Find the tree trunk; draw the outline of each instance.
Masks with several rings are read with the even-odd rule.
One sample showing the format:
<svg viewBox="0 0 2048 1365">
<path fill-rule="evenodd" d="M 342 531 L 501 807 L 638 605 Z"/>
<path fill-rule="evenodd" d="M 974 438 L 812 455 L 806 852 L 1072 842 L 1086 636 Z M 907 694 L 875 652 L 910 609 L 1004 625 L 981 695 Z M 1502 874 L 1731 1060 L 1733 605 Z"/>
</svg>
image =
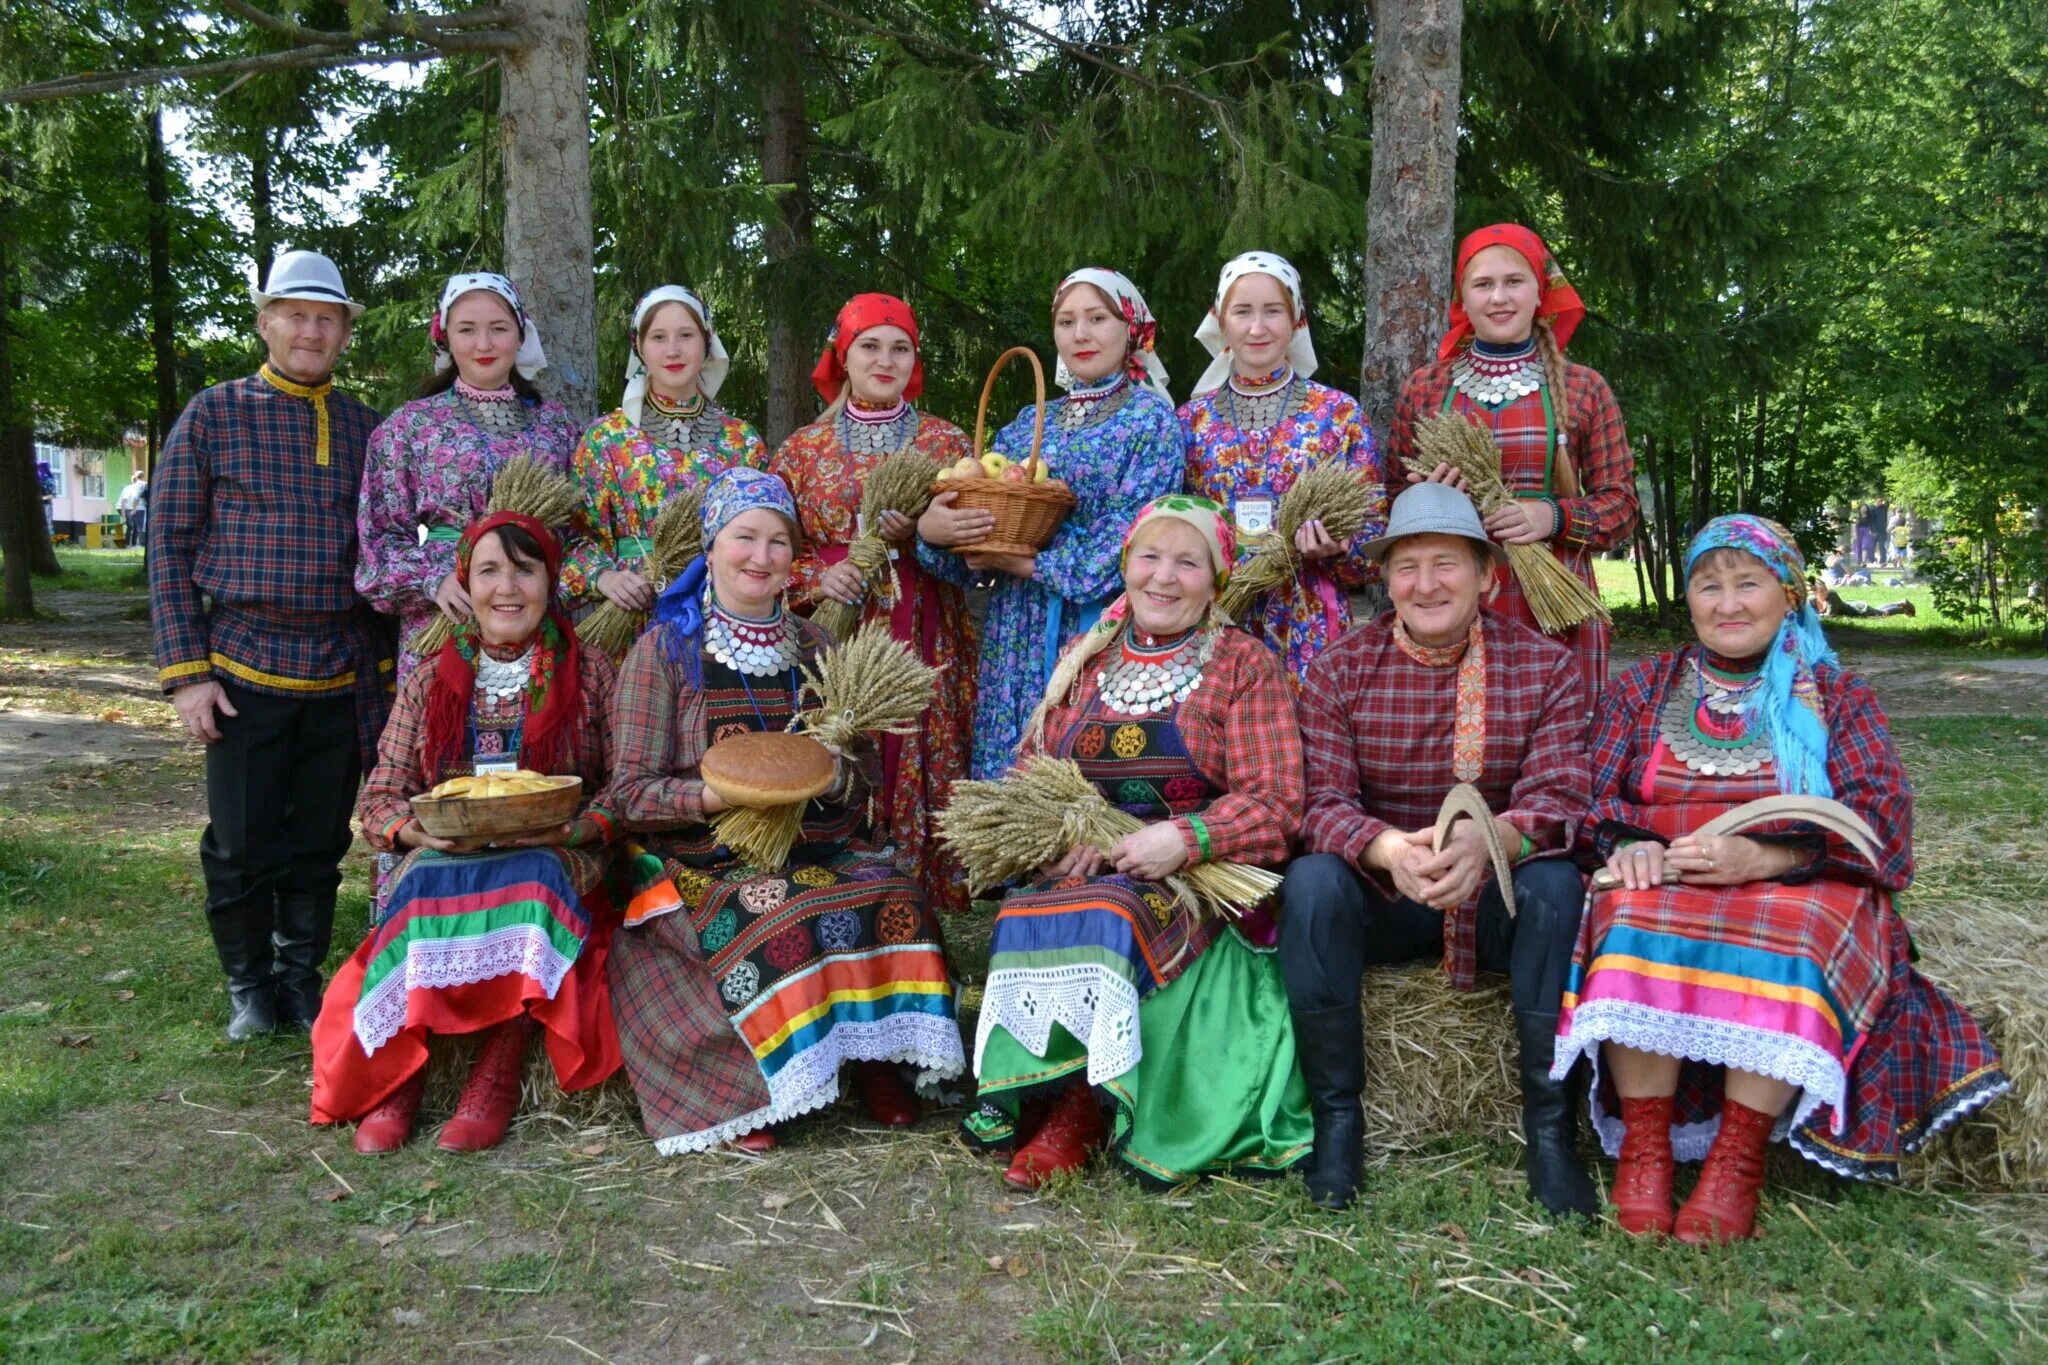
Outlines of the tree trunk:
<svg viewBox="0 0 2048 1365">
<path fill-rule="evenodd" d="M 1452 282 L 1455 174 L 1461 86 L 1462 0 L 1369 0 L 1374 55 L 1371 80 L 1372 154 L 1367 204 L 1366 341 L 1360 375 L 1360 399 L 1375 434 L 1384 449 L 1400 389 L 1411 372 L 1427 361 L 1443 325 Z"/>
<path fill-rule="evenodd" d="M 1744 499 L 1737 505 L 1740 511 L 1753 511 L 1757 500 L 1757 488 L 1763 476 L 1767 431 L 1768 389 L 1759 383 L 1756 400 L 1751 457 L 1748 461 L 1744 481 Z"/>
<path fill-rule="evenodd" d="M 277 232 L 271 173 L 275 153 L 272 144 L 272 130 L 266 129 L 259 133 L 255 149 L 251 154 L 251 189 L 250 198 L 252 225 L 251 255 L 254 261 L 257 281 L 266 281 L 275 255 Z"/>
<path fill-rule="evenodd" d="M 170 260 L 170 202 L 161 110 L 153 110 L 148 118 L 145 173 L 148 202 L 147 239 L 151 328 L 150 337 L 156 392 L 154 433 L 168 433 L 181 410 L 177 394 L 176 357 L 174 338 L 176 295 Z M 158 452 L 153 440 L 148 449 L 147 463 L 153 470 Z"/>
<path fill-rule="evenodd" d="M 800 0 L 782 0 L 774 50 L 767 55 L 770 73 L 763 99 L 761 170 L 764 183 L 790 187 L 776 196 L 777 217 L 766 225 L 765 244 L 767 259 L 765 298 L 769 310 L 765 439 L 771 449 L 807 420 L 812 408 L 809 372 L 812 367 L 811 344 L 804 325 L 808 309 L 801 281 L 812 240 L 811 190 L 808 173 L 808 132 L 803 65 L 804 37 Z"/>
<path fill-rule="evenodd" d="M 584 0 L 517 0 L 514 8 L 525 46 L 504 58 L 499 117 L 505 205 L 504 246 L 506 269 L 517 283 L 546 346 L 549 363 L 539 382 L 580 424 L 597 416 L 593 214 L 589 151 L 590 131 L 587 85 L 589 18 Z"/>
<path fill-rule="evenodd" d="M 19 410 L 14 375 L 13 320 L 22 302 L 14 279 L 12 165 L 0 160 L 0 184 L 8 185 L 10 193 L 0 194 L 0 557 L 4 557 L 4 616 L 25 617 L 33 615 L 32 549 L 38 536 L 47 544 L 35 471 L 33 432 L 24 404 Z"/>
</svg>

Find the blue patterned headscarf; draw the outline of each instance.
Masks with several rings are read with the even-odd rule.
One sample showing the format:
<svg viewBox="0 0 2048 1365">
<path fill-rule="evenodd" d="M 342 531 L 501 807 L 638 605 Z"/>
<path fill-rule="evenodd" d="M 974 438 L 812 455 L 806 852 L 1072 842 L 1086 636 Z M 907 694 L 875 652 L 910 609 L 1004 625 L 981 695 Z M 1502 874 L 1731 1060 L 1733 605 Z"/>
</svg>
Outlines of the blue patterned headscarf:
<svg viewBox="0 0 2048 1365">
<path fill-rule="evenodd" d="M 1740 550 L 1762 561 L 1786 588 L 1790 609 L 1766 653 L 1761 682 L 1749 706 L 1762 716 L 1773 750 L 1782 791 L 1832 798 L 1833 792 L 1827 771 L 1828 737 L 1813 666 L 1837 661 L 1805 588 L 1805 560 L 1793 536 L 1779 522 L 1749 514 L 1734 514 L 1713 519 L 1695 536 L 1687 551 L 1685 565 L 1688 579 L 1697 560 L 1715 548 Z"/>
<path fill-rule="evenodd" d="M 702 542 L 707 553 L 715 537 L 726 525 L 749 510 L 764 509 L 781 514 L 795 531 L 800 526 L 792 494 L 780 478 L 746 466 L 731 466 L 714 477 L 704 492 L 701 513 Z M 703 601 L 709 564 L 705 554 L 698 555 L 660 596 L 652 614 L 652 626 L 664 632 L 664 648 L 670 660 L 681 663 L 693 683 L 701 682 L 700 654 L 703 634 Z"/>
</svg>

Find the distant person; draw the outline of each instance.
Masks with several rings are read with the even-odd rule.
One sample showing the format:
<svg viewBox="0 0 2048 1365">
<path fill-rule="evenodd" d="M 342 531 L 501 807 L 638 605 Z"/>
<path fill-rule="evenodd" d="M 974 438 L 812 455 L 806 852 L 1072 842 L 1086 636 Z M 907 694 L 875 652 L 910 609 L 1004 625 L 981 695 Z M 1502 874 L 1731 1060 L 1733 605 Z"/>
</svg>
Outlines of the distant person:
<svg viewBox="0 0 2048 1365">
<path fill-rule="evenodd" d="M 276 259 L 266 283 L 250 290 L 267 359 L 255 376 L 228 381 L 198 393 L 174 425 L 159 460 L 156 541 L 147 563 L 159 677 L 189 735 L 205 744 L 209 823 L 200 844 L 208 921 L 230 993 L 229 1040 L 240 1042 L 280 1024 L 309 1029 L 321 1007 L 322 976 L 358 781 L 371 763 L 389 704 L 387 631 L 355 589 L 356 517 L 367 447 L 378 414 L 334 388 L 331 372 L 363 307 L 349 298 L 335 264 L 314 252 L 290 251 Z"/>
<path fill-rule="evenodd" d="M 53 505 L 57 486 L 55 472 L 48 461 L 36 461 L 37 481 L 45 528 L 46 537 L 54 541 Z"/>
<path fill-rule="evenodd" d="M 1891 603 L 1875 604 L 1849 601 L 1832 588 L 1820 576 L 1812 576 L 1809 581 L 1811 599 L 1815 610 L 1822 617 L 1880 617 L 1917 615 L 1917 608 L 1910 599 L 1902 599 Z"/>
<path fill-rule="evenodd" d="M 118 496 L 116 507 L 125 519 L 128 545 L 135 548 L 144 547 L 147 527 L 147 484 L 145 475 L 138 470 L 129 483 L 125 485 Z"/>
</svg>

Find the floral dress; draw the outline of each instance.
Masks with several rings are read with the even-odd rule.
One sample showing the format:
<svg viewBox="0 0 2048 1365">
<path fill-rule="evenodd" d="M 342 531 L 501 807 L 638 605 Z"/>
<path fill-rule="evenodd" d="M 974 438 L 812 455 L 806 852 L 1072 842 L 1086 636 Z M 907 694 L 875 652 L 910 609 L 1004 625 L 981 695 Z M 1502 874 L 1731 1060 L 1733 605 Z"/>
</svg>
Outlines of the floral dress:
<svg viewBox="0 0 2048 1365">
<path fill-rule="evenodd" d="M 1178 410 L 1186 446 L 1186 487 L 1231 509 L 1241 536 L 1268 528 L 1280 498 L 1303 474 L 1331 460 L 1341 460 L 1368 478 L 1376 488 L 1375 507 L 1352 544 L 1333 560 L 1306 566 L 1290 589 L 1270 592 L 1240 625 L 1281 654 L 1298 691 L 1312 659 L 1349 629 L 1351 618 L 1347 594 L 1366 588 L 1374 572 L 1357 547 L 1382 534 L 1385 525 L 1384 474 L 1377 449 L 1356 398 L 1329 387 L 1296 377 L 1282 394 L 1263 399 L 1240 396 L 1228 383 L 1190 400 Z M 1277 415 L 1259 410 L 1277 407 Z"/>
<path fill-rule="evenodd" d="M 525 409 L 524 429 L 501 432 L 482 426 L 473 403 L 452 389 L 407 403 L 389 417 L 372 433 L 358 513 L 360 560 L 356 573 L 356 589 L 381 612 L 399 616 L 403 644 L 397 668 L 400 685 L 420 660 L 410 642 L 438 611 L 433 595 L 443 579 L 454 571 L 456 542 L 462 530 L 485 512 L 493 479 L 505 462 L 524 456 L 567 475 L 578 429 L 560 403 L 517 400 Z"/>
<path fill-rule="evenodd" d="M 1121 377 L 1105 390 L 1078 389 L 1062 398 L 1048 414 L 1041 456 L 1054 475 L 1068 484 L 1079 501 L 1038 556 L 1031 580 L 995 573 L 984 621 L 971 774 L 976 780 L 998 777 L 1012 764 L 1025 722 L 1041 696 L 1062 646 L 1094 621 L 1122 588 L 1119 556 L 1123 536 L 1140 509 L 1153 498 L 1179 490 L 1181 474 L 1180 432 L 1169 402 Z M 918 559 L 931 573 L 957 585 L 971 585 L 976 577 L 957 554 L 919 542 Z M 1028 406 L 995 437 L 994 449 L 1014 459 L 1028 456 L 1034 409 Z"/>
<path fill-rule="evenodd" d="M 564 599 L 580 603 L 598 598 L 597 577 L 605 571 L 634 567 L 648 551 L 653 520 L 674 494 L 702 487 L 724 469 L 739 464 L 766 470 L 770 456 L 756 429 L 712 402 L 691 422 L 691 440 L 682 448 L 661 444 L 617 408 L 586 430 L 573 455 L 573 471 L 584 500 L 575 528 L 577 542 L 565 555 L 561 589 Z"/>
<path fill-rule="evenodd" d="M 861 623 L 886 622 L 894 637 L 914 645 L 924 662 L 941 666 L 935 698 L 916 734 L 884 737 L 873 827 L 877 842 L 893 844 L 896 855 L 919 881 L 934 908 L 953 913 L 967 908 L 965 885 L 935 844 L 935 815 L 946 803 L 952 782 L 965 774 L 969 731 L 974 713 L 974 632 L 960 588 L 924 573 L 915 557 L 902 553 L 891 560 L 897 588 L 894 608 L 871 594 Z M 787 593 L 791 604 L 806 613 L 818 604 L 818 582 L 825 569 L 841 560 L 855 536 L 866 474 L 888 456 L 853 452 L 841 437 L 838 421 L 820 420 L 795 431 L 778 449 L 768 467 L 791 489 L 802 526 L 805 547 L 795 560 Z M 967 453 L 967 439 L 958 427 L 908 407 L 893 444 L 925 455 L 941 466 Z"/>
</svg>

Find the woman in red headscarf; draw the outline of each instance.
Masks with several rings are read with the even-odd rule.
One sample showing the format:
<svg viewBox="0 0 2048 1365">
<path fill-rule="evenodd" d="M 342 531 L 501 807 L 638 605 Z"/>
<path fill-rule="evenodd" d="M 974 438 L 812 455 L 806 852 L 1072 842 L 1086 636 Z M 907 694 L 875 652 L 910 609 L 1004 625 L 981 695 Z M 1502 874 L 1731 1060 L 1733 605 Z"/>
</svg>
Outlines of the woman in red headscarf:
<svg viewBox="0 0 2048 1365">
<path fill-rule="evenodd" d="M 552 532 L 531 517 L 501 511 L 472 523 L 457 541 L 455 572 L 475 610 L 437 654 L 406 678 L 381 738 L 378 763 L 363 786 L 357 809 L 366 842 L 379 851 L 401 853 L 378 923 L 330 984 L 312 1034 L 315 1124 L 359 1120 L 354 1145 L 367 1155 L 395 1150 L 408 1138 L 423 1089 L 430 1034 L 484 1033 L 486 1038 L 455 1112 L 438 1139 L 443 1150 L 480 1150 L 501 1141 L 518 1100 L 523 1058 L 534 1023 L 542 1027 L 557 1080 L 566 1091 L 599 1084 L 621 1065 L 604 970 L 613 918 L 603 885 L 615 825 L 606 805 L 606 715 L 616 673 L 603 654 L 583 651 L 556 599 L 563 549 Z M 572 821 L 555 828 L 481 845 L 430 836 L 411 813 L 410 798 L 452 777 L 516 769 L 581 777 L 583 801 Z"/>
<path fill-rule="evenodd" d="M 863 600 L 863 574 L 846 558 L 849 543 L 865 528 L 892 541 L 893 604 L 879 591 L 867 594 L 862 623 L 885 621 L 895 638 L 911 644 L 925 662 L 942 665 L 935 699 L 916 734 L 885 737 L 873 832 L 876 842 L 893 844 L 905 869 L 917 877 L 935 909 L 964 911 L 968 899 L 957 869 L 935 844 L 934 813 L 946 804 L 951 782 L 964 775 L 971 744 L 977 652 L 962 590 L 921 570 L 915 550 L 916 523 L 890 512 L 875 529 L 859 526 L 859 510 L 867 473 L 899 451 L 915 451 L 943 467 L 969 452 L 961 429 L 911 406 L 924 384 L 917 320 L 908 305 L 894 296 L 863 293 L 843 306 L 812 378 L 828 408 L 819 419 L 788 436 L 768 466 L 790 487 L 798 510 L 804 547 L 793 566 L 788 592 L 791 603 L 805 613 L 827 599 L 853 604 Z M 958 541 L 977 540 L 991 528 L 989 514 L 959 511 Z"/>
<path fill-rule="evenodd" d="M 1462 483 L 1447 466 L 1419 467 L 1414 428 L 1421 419 L 1454 412 L 1491 429 L 1501 449 L 1504 482 L 1519 502 L 1486 518 L 1488 532 L 1502 544 L 1547 542 L 1560 561 L 1596 590 L 1591 554 L 1626 543 L 1638 515 L 1633 459 L 1621 414 L 1607 383 L 1598 372 L 1565 359 L 1565 350 L 1586 309 L 1538 235 L 1518 224 L 1498 224 L 1470 233 L 1459 246 L 1449 328 L 1435 362 L 1414 371 L 1403 388 L 1392 423 L 1388 466 L 1389 494 L 1423 478 Z M 1595 697 L 1607 681 L 1610 634 L 1606 623 L 1593 619 L 1562 636 L 1574 652 Z M 1509 574 L 1488 606 L 1494 611 L 1538 629 L 1518 584 Z"/>
</svg>

